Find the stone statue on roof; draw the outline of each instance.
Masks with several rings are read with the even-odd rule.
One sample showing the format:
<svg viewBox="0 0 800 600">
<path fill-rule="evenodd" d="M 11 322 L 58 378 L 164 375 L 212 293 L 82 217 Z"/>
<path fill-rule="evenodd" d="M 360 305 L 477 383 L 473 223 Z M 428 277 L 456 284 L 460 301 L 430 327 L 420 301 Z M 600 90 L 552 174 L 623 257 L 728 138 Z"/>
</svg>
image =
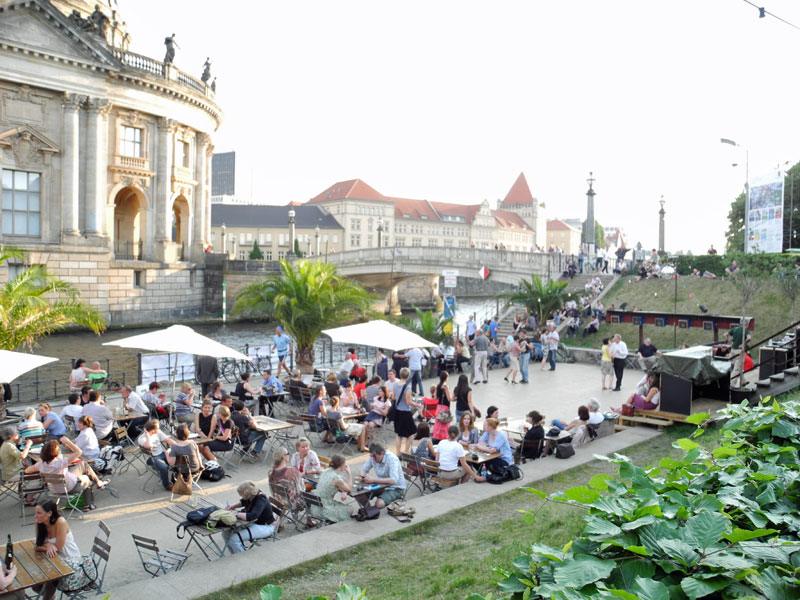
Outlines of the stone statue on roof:
<svg viewBox="0 0 800 600">
<path fill-rule="evenodd" d="M 203 72 L 200 80 L 204 83 L 208 83 L 208 82 L 211 77 L 210 69 L 211 65 L 209 56 L 207 58 L 204 64 Z"/>
<path fill-rule="evenodd" d="M 210 86 L 212 91 L 215 92 L 216 92 L 216 78 L 215 76 Z"/>
<path fill-rule="evenodd" d="M 175 41 L 175 33 L 165 39 L 164 43 L 167 49 L 166 54 L 164 60 L 164 65 L 169 65 L 173 64 L 174 59 L 175 55 L 175 49 L 179 47 Z"/>
<path fill-rule="evenodd" d="M 110 23 L 108 18 L 101 10 L 99 5 L 95 5 L 94 12 L 89 16 L 88 20 L 93 24 L 95 32 L 104 37 L 106 37 Z"/>
</svg>

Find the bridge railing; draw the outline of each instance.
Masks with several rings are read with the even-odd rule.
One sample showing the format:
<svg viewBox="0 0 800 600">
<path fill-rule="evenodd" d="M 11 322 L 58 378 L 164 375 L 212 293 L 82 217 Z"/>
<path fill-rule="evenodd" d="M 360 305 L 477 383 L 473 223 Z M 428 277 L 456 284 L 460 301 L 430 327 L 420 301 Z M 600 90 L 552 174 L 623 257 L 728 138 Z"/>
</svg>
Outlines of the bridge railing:
<svg viewBox="0 0 800 600">
<path fill-rule="evenodd" d="M 494 269 L 520 269 L 522 277 L 526 273 L 538 273 L 549 278 L 557 278 L 564 271 L 571 256 L 562 254 L 526 252 L 473 248 L 414 247 L 406 246 L 353 250 L 326 255 L 327 262 L 338 265 L 400 263 L 407 261 L 437 263 L 454 267 L 474 266 L 475 275 L 482 266 L 486 266 L 490 271 Z"/>
</svg>

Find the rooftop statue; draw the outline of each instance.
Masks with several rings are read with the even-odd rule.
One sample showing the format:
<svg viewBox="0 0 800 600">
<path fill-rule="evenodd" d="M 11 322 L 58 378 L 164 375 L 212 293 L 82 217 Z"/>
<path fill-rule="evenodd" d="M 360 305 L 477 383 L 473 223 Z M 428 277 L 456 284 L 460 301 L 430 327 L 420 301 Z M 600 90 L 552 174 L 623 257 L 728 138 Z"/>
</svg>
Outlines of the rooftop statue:
<svg viewBox="0 0 800 600">
<path fill-rule="evenodd" d="M 210 69 L 211 65 L 209 56 L 206 60 L 204 66 L 203 72 L 200 80 L 204 83 L 208 83 L 208 82 L 211 77 Z"/>
<path fill-rule="evenodd" d="M 175 33 L 165 39 L 164 43 L 167 49 L 166 54 L 164 60 L 164 64 L 167 65 L 173 64 L 174 59 L 175 55 L 175 49 L 179 47 L 175 41 Z"/>
</svg>

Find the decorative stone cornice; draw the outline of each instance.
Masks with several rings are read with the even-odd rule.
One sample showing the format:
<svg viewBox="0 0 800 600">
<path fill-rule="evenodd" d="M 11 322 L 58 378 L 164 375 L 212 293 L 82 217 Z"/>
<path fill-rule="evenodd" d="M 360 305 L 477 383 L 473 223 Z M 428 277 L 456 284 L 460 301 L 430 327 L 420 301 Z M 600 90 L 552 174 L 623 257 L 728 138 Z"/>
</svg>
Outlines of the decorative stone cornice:
<svg viewBox="0 0 800 600">
<path fill-rule="evenodd" d="M 103 117 L 107 117 L 111 110 L 113 105 L 110 101 L 104 98 L 87 98 L 85 105 L 86 109 L 89 113 L 96 113 Z"/>
<path fill-rule="evenodd" d="M 80 110 L 81 106 L 85 101 L 85 97 L 72 93 L 63 93 L 61 101 L 62 107 L 67 111 L 76 112 Z"/>
</svg>

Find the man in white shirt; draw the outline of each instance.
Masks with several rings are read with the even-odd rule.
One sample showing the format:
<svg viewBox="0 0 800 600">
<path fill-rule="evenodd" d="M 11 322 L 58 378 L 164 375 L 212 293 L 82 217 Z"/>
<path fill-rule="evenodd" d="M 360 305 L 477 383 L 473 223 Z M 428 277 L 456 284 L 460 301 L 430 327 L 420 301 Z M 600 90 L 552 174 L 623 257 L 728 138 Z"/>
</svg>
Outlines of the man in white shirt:
<svg viewBox="0 0 800 600">
<path fill-rule="evenodd" d="M 89 395 L 89 403 L 83 407 L 82 415 L 91 417 L 94 423 L 94 427 L 98 440 L 103 440 L 109 437 L 113 431 L 114 421 L 113 415 L 109 408 L 100 400 L 99 393 L 93 390 Z"/>
<path fill-rule="evenodd" d="M 126 385 L 121 388 L 120 392 L 123 399 L 123 407 L 126 407 L 128 413 L 136 413 L 143 415 L 131 420 L 128 425 L 128 430 L 131 435 L 137 435 L 142 432 L 143 425 L 149 420 L 150 410 L 139 395 L 133 391 L 130 386 Z"/>
<path fill-rule="evenodd" d="M 470 315 L 468 320 L 466 323 L 466 330 L 468 341 L 472 341 L 474 337 L 476 329 L 476 323 L 473 315 Z"/>
<path fill-rule="evenodd" d="M 612 342 L 609 348 L 609 353 L 612 357 L 616 380 L 616 386 L 612 391 L 620 391 L 621 382 L 624 372 L 628 351 L 627 345 L 621 339 L 620 334 L 615 334 Z"/>
<path fill-rule="evenodd" d="M 80 395 L 76 393 L 73 393 L 68 396 L 68 402 L 62 410 L 60 414 L 62 421 L 64 417 L 70 417 L 76 425 L 78 420 L 82 415 L 82 407 L 80 403 Z"/>
<path fill-rule="evenodd" d="M 149 451 L 151 455 L 147 460 L 147 464 L 153 466 L 158 472 L 164 489 L 168 491 L 172 488 L 169 477 L 169 466 L 167 461 L 163 444 L 174 445 L 174 441 L 159 430 L 159 420 L 150 420 L 145 424 L 143 433 L 138 437 L 137 442 L 139 446 Z"/>
<path fill-rule="evenodd" d="M 596 426 L 604 422 L 605 419 L 603 415 L 600 411 L 600 405 L 599 401 L 595 398 L 591 398 L 587 403 L 587 407 L 589 410 L 589 417 L 588 424 L 591 425 Z"/>
<path fill-rule="evenodd" d="M 416 392 L 420 395 L 424 395 L 424 392 L 422 382 L 422 368 L 423 352 L 418 348 L 410 348 L 405 354 L 408 361 L 409 367 L 411 373 L 410 384 L 412 392 L 414 394 L 418 385 L 419 392 Z"/>
<path fill-rule="evenodd" d="M 548 350 L 548 359 L 550 366 L 550 371 L 555 371 L 556 365 L 557 352 L 560 341 L 560 337 L 556 330 L 556 325 L 552 323 L 549 327 L 549 331 L 544 340 L 547 344 Z"/>
<path fill-rule="evenodd" d="M 352 353 L 348 351 L 345 356 L 345 360 L 340 367 L 339 372 L 339 377 L 340 381 L 345 381 L 349 379 L 350 375 L 356 364 L 352 357 Z"/>
</svg>

